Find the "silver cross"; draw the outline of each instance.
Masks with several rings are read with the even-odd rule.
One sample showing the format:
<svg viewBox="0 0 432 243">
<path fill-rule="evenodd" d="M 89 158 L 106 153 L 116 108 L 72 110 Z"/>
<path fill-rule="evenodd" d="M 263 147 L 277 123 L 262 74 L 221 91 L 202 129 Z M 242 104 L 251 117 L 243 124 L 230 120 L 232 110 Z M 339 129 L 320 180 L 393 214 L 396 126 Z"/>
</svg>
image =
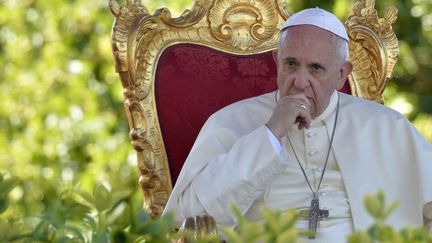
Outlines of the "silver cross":
<svg viewBox="0 0 432 243">
<path fill-rule="evenodd" d="M 323 210 L 319 208 L 319 199 L 315 196 L 311 201 L 310 207 L 308 210 L 304 210 L 300 211 L 300 216 L 303 216 L 304 219 L 308 219 L 309 223 L 308 232 L 308 238 L 311 239 L 315 239 L 316 237 L 316 231 L 320 220 L 327 218 L 329 215 L 329 211 L 327 210 Z"/>
</svg>

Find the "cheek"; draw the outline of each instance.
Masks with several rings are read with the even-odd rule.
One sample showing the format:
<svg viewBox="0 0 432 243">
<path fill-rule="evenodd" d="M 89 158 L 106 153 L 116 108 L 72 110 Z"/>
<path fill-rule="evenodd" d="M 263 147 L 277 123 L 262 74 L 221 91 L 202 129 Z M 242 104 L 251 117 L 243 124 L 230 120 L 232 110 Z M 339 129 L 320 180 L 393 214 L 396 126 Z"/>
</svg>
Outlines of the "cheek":
<svg viewBox="0 0 432 243">
<path fill-rule="evenodd" d="M 315 83 L 314 81 L 314 90 L 317 96 L 323 96 L 325 97 L 332 94 L 335 89 L 337 89 L 338 83 L 336 79 L 334 77 L 330 76 L 326 76 L 318 79 L 317 78 Z"/>
<path fill-rule="evenodd" d="M 288 74 L 282 72 L 278 72 L 277 81 L 278 88 L 282 91 L 287 91 L 291 85 L 292 82 L 291 81 L 290 75 L 286 75 Z"/>
<path fill-rule="evenodd" d="M 314 93 L 315 105 L 317 109 L 323 108 L 329 101 L 331 97 L 331 96 L 336 88 L 334 85 L 327 82 L 316 82 L 312 87 L 312 89 Z"/>
<path fill-rule="evenodd" d="M 313 99 L 316 106 L 320 106 L 320 104 L 324 102 L 327 98 L 327 97 L 331 96 L 332 93 L 334 89 L 330 88 L 330 86 L 328 85 L 326 85 L 325 81 L 319 80 L 315 80 L 311 82 L 311 93 L 312 91 L 311 98 Z"/>
<path fill-rule="evenodd" d="M 315 80 L 311 81 L 310 84 L 311 90 L 313 94 L 312 94 L 314 99 L 317 99 L 319 97 L 322 90 L 322 87 L 319 81 Z"/>
</svg>

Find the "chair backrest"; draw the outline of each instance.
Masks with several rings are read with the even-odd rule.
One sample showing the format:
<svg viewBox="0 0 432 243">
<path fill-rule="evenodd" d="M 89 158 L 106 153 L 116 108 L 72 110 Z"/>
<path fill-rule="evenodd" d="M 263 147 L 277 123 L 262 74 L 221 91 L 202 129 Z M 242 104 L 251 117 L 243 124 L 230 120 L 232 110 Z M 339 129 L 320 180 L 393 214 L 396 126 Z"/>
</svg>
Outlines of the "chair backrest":
<svg viewBox="0 0 432 243">
<path fill-rule="evenodd" d="M 162 211 L 185 159 L 202 125 L 211 114 L 225 106 L 239 100 L 276 90 L 276 71 L 271 52 L 278 46 L 278 28 L 290 15 L 284 0 L 195 0 L 192 10 L 187 10 L 179 18 L 171 18 L 170 10 L 163 8 L 150 15 L 145 7 L 136 1 L 128 0 L 124 6 L 119 7 L 115 0 L 110 0 L 110 8 L 115 17 L 112 34 L 112 44 L 116 67 L 124 88 L 125 106 L 130 128 L 130 137 L 137 154 L 138 166 L 140 173 L 140 184 L 144 194 L 144 205 L 152 215 L 159 215 Z M 350 56 L 355 68 L 344 88 L 343 92 L 379 102 L 383 102 L 382 95 L 387 82 L 391 75 L 398 56 L 398 42 L 390 25 L 396 20 L 397 11 L 393 7 L 387 11 L 382 19 L 378 17 L 372 0 L 365 0 L 354 3 L 353 13 L 345 23 L 350 37 Z"/>
</svg>

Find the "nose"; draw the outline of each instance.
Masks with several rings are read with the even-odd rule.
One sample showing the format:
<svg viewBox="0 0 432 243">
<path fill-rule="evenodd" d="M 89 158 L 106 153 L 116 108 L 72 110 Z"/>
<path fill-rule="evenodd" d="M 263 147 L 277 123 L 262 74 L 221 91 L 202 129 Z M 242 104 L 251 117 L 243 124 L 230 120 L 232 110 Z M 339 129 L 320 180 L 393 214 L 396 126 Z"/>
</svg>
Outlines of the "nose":
<svg viewBox="0 0 432 243">
<path fill-rule="evenodd" d="M 295 75 L 294 77 L 294 81 L 293 83 L 295 87 L 302 90 L 308 87 L 309 85 L 309 78 L 307 72 L 306 72 L 302 70 L 298 70 Z"/>
</svg>

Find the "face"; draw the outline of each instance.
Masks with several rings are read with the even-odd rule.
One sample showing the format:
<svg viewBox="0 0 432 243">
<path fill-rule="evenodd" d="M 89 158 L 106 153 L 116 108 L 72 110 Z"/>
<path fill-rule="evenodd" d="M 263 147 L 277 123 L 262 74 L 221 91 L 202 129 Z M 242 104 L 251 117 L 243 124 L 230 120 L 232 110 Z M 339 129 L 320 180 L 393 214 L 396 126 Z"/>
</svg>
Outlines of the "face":
<svg viewBox="0 0 432 243">
<path fill-rule="evenodd" d="M 338 50 L 338 37 L 327 31 L 311 25 L 290 26 L 286 31 L 286 36 L 279 47 L 278 51 L 274 53 L 274 58 L 277 65 L 277 83 L 281 97 L 296 94 L 304 94 L 309 101 L 311 114 L 313 118 L 319 116 L 325 109 L 328 105 L 333 91 L 342 88 L 347 77 L 352 70 L 352 63 L 341 60 Z"/>
</svg>

